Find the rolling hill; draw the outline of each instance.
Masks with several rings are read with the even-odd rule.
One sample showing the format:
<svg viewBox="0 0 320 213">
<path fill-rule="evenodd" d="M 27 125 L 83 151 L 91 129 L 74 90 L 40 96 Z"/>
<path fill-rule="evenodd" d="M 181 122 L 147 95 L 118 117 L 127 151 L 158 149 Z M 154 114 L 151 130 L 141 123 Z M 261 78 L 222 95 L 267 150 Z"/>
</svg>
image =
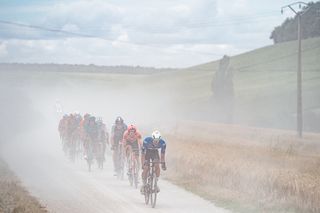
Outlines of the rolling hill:
<svg viewBox="0 0 320 213">
<path fill-rule="evenodd" d="M 231 65 L 234 69 L 233 80 L 235 96 L 234 103 L 234 122 L 244 124 L 276 128 L 295 128 L 296 104 L 296 87 L 297 53 L 296 42 L 287 42 L 279 44 L 265 47 L 239 55 L 231 57 Z M 214 104 L 211 97 L 211 84 L 213 76 L 218 67 L 219 60 L 212 62 L 168 73 L 155 74 L 159 76 L 157 83 L 163 85 L 167 88 L 175 88 L 171 90 L 176 96 L 176 100 L 181 104 L 189 107 L 181 109 L 188 115 L 195 119 L 214 121 L 214 117 L 210 116 Z M 303 90 L 303 108 L 305 121 L 304 126 L 307 131 L 320 131 L 320 127 L 315 127 L 320 118 L 320 38 L 303 40 L 302 50 Z"/>
</svg>

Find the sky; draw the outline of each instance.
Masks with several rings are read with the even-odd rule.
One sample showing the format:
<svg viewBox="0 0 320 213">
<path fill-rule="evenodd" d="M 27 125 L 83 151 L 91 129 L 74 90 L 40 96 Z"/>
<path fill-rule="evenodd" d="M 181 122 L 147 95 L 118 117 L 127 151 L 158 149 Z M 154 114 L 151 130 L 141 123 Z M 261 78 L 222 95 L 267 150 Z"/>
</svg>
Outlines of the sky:
<svg viewBox="0 0 320 213">
<path fill-rule="evenodd" d="M 47 63 L 70 64 L 123 65 L 157 67 L 187 67 L 219 59 L 224 55 L 235 55 L 272 44 L 272 40 L 268 39 L 272 30 L 287 18 L 294 16 L 290 10 L 281 15 L 281 7 L 293 2 L 286 0 L 270 0 L 266 1 L 248 0 L 105 0 L 0 0 L 0 63 Z"/>
</svg>

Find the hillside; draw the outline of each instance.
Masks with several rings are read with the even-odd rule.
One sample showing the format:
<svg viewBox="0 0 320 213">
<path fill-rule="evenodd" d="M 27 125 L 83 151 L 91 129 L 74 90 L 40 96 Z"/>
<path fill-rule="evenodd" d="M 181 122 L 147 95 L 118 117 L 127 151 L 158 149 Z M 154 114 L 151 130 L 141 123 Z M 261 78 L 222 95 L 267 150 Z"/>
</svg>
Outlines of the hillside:
<svg viewBox="0 0 320 213">
<path fill-rule="evenodd" d="M 0 65 L 0 70 L 7 71 L 20 70 L 19 75 L 39 80 L 45 84 L 52 82 L 62 82 L 67 78 L 73 82 L 92 81 L 104 88 L 106 83 L 119 86 L 124 85 L 139 94 L 153 97 L 157 96 L 162 97 L 160 101 L 166 108 L 166 114 L 169 118 L 175 115 L 175 119 L 180 119 L 216 121 L 212 109 L 214 105 L 212 98 L 211 84 L 214 73 L 218 68 L 218 60 L 205 64 L 183 69 L 161 69 L 135 68 L 122 70 L 120 66 L 115 69 L 110 67 L 68 65 L 42 65 L 4 64 Z M 235 97 L 234 104 L 233 123 L 272 128 L 295 129 L 296 117 L 296 72 L 297 62 L 296 42 L 288 42 L 269 46 L 231 57 L 231 65 L 234 69 L 233 80 Z M 308 131 L 320 131 L 319 123 L 320 117 L 320 37 L 303 41 L 302 49 L 303 89 L 304 129 Z M 12 79 L 16 79 L 16 74 L 12 74 Z M 117 70 L 121 70 L 120 75 Z"/>
<path fill-rule="evenodd" d="M 243 54 L 231 57 L 231 65 L 234 69 L 233 80 L 235 94 L 234 117 L 234 122 L 265 127 L 282 128 L 295 128 L 296 94 L 296 73 L 297 61 L 296 42 L 288 42 L 262 48 Z M 158 75 L 163 77 L 166 87 L 175 88 L 174 92 L 181 104 L 190 106 L 192 110 L 186 108 L 186 113 L 190 115 L 195 119 L 215 120 L 210 115 L 212 106 L 211 93 L 211 82 L 215 71 L 218 67 L 218 61 L 212 62 L 192 67 L 172 73 L 163 73 Z M 315 123 L 319 122 L 320 114 L 320 38 L 303 40 L 302 49 L 303 89 L 303 105 L 305 121 L 304 128 L 310 131 L 320 131 L 319 127 L 315 128 Z"/>
</svg>

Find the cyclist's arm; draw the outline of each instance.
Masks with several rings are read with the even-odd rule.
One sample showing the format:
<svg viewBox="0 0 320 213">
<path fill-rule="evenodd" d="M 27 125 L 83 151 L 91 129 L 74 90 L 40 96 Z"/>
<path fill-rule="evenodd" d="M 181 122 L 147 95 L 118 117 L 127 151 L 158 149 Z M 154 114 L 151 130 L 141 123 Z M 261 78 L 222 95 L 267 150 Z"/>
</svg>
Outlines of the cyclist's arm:
<svg viewBox="0 0 320 213">
<path fill-rule="evenodd" d="M 161 162 L 165 162 L 165 154 L 166 148 L 166 144 L 163 140 L 163 142 L 161 146 L 161 158 L 160 156 L 161 160 L 160 158 Z"/>
<path fill-rule="evenodd" d="M 111 135 L 110 139 L 110 143 L 113 148 L 115 142 L 114 141 L 114 127 L 112 127 Z"/>
<path fill-rule="evenodd" d="M 140 133 L 138 131 L 137 136 L 137 141 L 139 149 L 140 151 L 141 149 L 143 144 L 142 143 L 142 137 Z"/>
<path fill-rule="evenodd" d="M 144 142 L 141 149 L 141 165 L 144 165 L 145 159 L 146 147 L 144 146 Z"/>
<path fill-rule="evenodd" d="M 110 144 L 109 139 L 109 134 L 106 130 L 105 134 L 106 136 L 106 143 L 109 144 Z"/>
<path fill-rule="evenodd" d="M 145 159 L 145 153 L 143 151 L 141 154 L 141 165 L 144 165 Z"/>
<path fill-rule="evenodd" d="M 161 155 L 160 159 L 161 157 L 160 162 L 166 163 L 165 162 L 165 153 L 161 153 Z"/>
<path fill-rule="evenodd" d="M 125 150 L 127 149 L 127 143 L 128 133 L 129 132 L 125 131 L 122 138 L 122 145 Z"/>
</svg>

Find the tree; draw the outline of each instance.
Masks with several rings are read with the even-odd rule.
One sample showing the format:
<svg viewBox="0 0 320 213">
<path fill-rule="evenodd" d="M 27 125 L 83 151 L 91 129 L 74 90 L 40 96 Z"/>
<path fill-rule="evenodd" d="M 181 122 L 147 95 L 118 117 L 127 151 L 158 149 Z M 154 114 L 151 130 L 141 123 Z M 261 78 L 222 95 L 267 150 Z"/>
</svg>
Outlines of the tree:
<svg viewBox="0 0 320 213">
<path fill-rule="evenodd" d="M 231 123 L 233 119 L 234 92 L 233 81 L 233 69 L 230 65 L 230 57 L 225 55 L 220 61 L 219 68 L 214 75 L 211 86 L 212 92 L 212 97 L 214 106 L 214 120 L 222 122 L 226 122 Z"/>
<path fill-rule="evenodd" d="M 316 3 L 310 2 L 312 3 L 308 3 L 308 8 L 311 8 L 302 16 L 301 23 L 302 35 L 302 39 L 312 38 L 315 37 L 319 37 L 320 35 L 320 1 Z M 280 26 L 275 27 L 275 29 L 271 32 L 270 39 L 273 39 L 274 43 L 279 43 L 288 41 L 297 40 L 297 32 L 298 20 L 297 15 L 293 18 L 289 18 L 284 21 Z M 302 10 L 306 10 L 305 6 Z"/>
</svg>

